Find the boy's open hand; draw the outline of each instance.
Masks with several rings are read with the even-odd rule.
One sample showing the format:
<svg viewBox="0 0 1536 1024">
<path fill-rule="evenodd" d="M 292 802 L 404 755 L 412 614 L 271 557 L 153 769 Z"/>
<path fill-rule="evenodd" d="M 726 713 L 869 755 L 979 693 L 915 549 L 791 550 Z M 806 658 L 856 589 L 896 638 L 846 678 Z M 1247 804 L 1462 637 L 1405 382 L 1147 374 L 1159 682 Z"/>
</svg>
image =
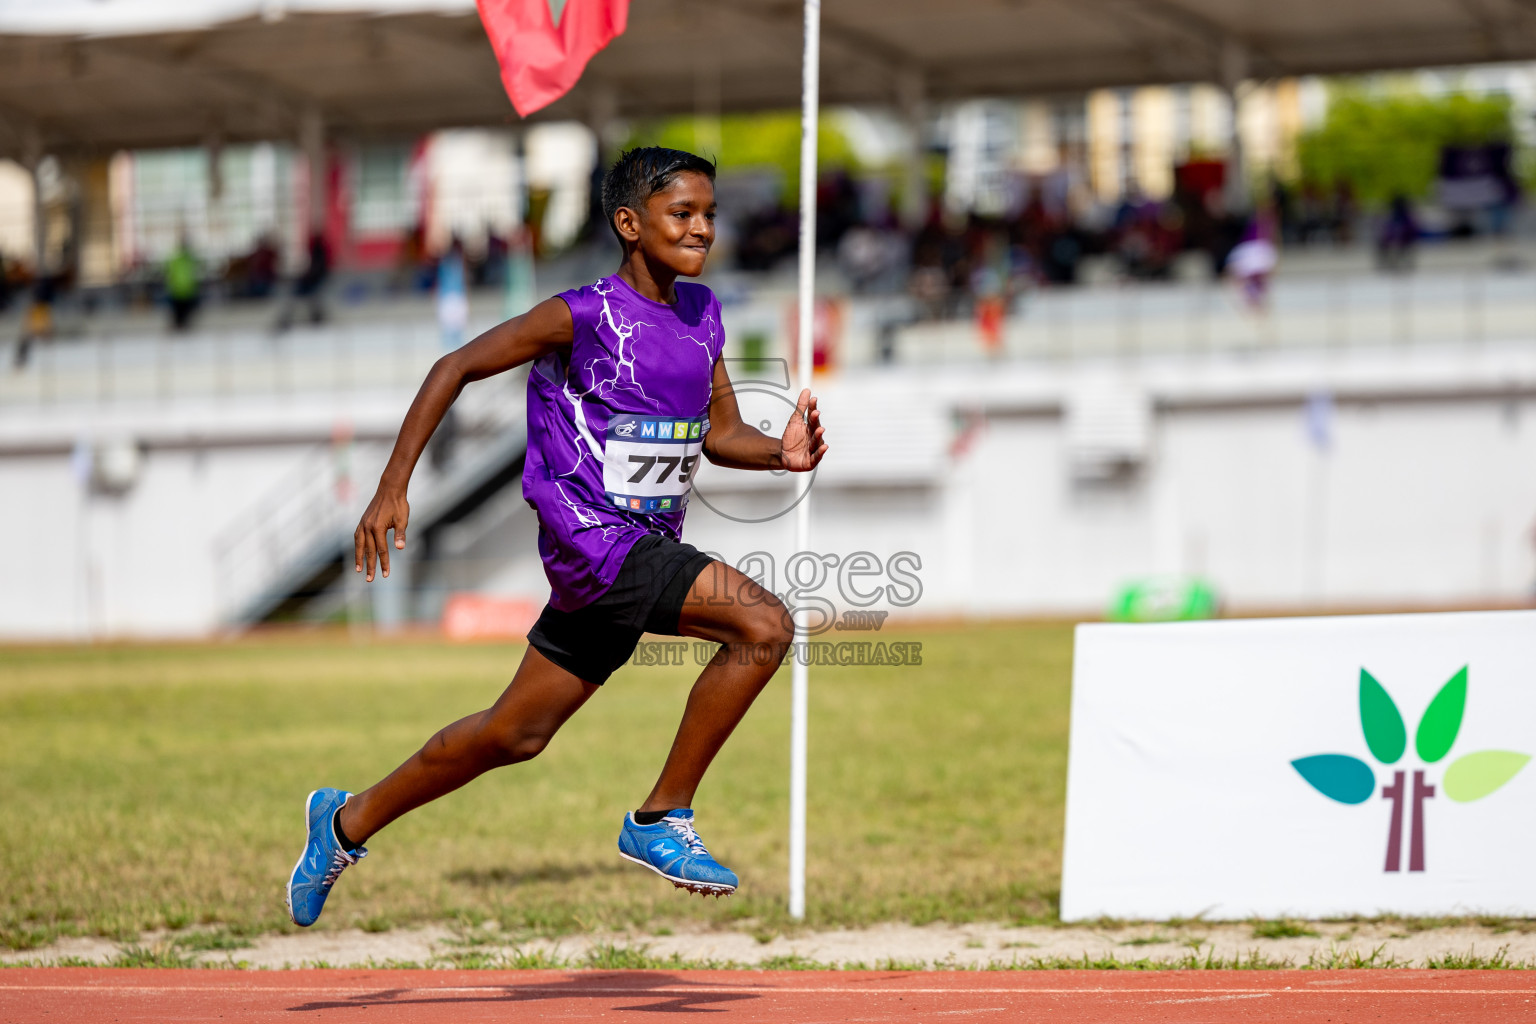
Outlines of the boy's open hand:
<svg viewBox="0 0 1536 1024">
<path fill-rule="evenodd" d="M 366 568 L 366 581 L 373 582 L 376 559 L 384 577 L 388 577 L 390 568 L 387 534 L 390 529 L 394 530 L 394 547 L 402 550 L 406 545 L 406 531 L 409 515 L 409 508 L 404 491 L 381 487 L 370 502 L 354 534 L 355 548 L 355 570 L 361 572 Z"/>
<path fill-rule="evenodd" d="M 794 414 L 786 426 L 781 442 L 781 459 L 783 468 L 795 472 L 804 472 L 815 469 L 829 448 L 823 441 L 824 430 L 820 425 L 816 399 L 807 388 L 800 394 Z"/>
</svg>

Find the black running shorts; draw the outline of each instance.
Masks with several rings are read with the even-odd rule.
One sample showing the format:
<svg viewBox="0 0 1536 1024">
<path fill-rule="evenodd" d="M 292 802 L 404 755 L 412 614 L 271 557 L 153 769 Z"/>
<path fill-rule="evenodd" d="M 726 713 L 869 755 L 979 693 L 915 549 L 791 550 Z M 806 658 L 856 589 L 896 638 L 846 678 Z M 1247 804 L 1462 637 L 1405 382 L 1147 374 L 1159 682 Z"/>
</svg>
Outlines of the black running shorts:
<svg viewBox="0 0 1536 1024">
<path fill-rule="evenodd" d="M 637 541 L 625 558 L 612 586 L 591 604 L 572 612 L 560 611 L 547 604 L 527 637 L 530 644 L 552 662 L 587 682 L 599 685 L 628 660 L 644 632 L 675 637 L 683 604 L 694 581 L 713 559 L 690 545 L 649 534 Z"/>
</svg>

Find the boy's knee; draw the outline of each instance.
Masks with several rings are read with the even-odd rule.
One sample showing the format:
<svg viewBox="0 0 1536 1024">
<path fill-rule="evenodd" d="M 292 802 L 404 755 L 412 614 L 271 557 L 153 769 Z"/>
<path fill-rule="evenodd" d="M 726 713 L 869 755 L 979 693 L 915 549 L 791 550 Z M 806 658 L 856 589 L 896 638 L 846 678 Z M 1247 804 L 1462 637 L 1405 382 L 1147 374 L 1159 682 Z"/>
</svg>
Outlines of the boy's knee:
<svg viewBox="0 0 1536 1024">
<path fill-rule="evenodd" d="M 502 733 L 487 737 L 490 758 L 498 765 L 510 765 L 530 760 L 539 755 L 549 743 L 549 736 L 518 731 L 510 733 Z"/>
<path fill-rule="evenodd" d="M 793 621 L 786 607 L 776 598 L 770 597 L 755 609 L 744 625 L 745 640 L 752 643 L 781 647 L 789 644 L 793 639 Z"/>
</svg>

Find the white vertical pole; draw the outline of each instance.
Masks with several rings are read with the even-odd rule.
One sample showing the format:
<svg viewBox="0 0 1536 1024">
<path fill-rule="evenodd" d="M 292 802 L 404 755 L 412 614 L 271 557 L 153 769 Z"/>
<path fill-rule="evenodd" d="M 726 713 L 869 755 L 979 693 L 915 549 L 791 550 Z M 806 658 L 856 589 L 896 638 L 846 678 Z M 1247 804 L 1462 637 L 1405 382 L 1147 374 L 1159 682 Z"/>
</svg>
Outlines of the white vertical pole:
<svg viewBox="0 0 1536 1024">
<path fill-rule="evenodd" d="M 816 232 L 816 182 L 819 99 L 819 62 L 820 0 L 805 0 L 800 183 L 800 234 L 799 245 L 797 390 L 811 387 L 813 370 L 814 287 Z M 789 912 L 792 918 L 803 919 L 805 911 L 806 821 L 808 708 L 808 659 L 802 656 L 807 638 L 804 610 L 796 613 L 796 652 L 792 662 L 792 698 L 789 870 Z M 809 521 L 810 497 L 807 493 L 796 507 L 796 551 L 809 551 Z"/>
</svg>

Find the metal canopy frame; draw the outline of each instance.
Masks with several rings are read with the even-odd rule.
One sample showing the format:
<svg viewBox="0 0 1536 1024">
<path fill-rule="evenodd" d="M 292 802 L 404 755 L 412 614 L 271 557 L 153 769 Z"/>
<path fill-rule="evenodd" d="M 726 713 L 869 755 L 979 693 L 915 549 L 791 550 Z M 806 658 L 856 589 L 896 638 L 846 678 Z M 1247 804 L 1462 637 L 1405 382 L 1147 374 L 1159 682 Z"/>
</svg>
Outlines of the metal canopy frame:
<svg viewBox="0 0 1536 1024">
<path fill-rule="evenodd" d="M 182 0 L 0 0 L 0 156 L 297 137 L 306 118 L 320 117 L 330 136 L 401 136 L 443 127 L 516 125 L 519 121 L 501 90 L 493 55 L 470 0 L 228 0 L 192 5 Z M 1263 5 L 1237 0 L 831 0 L 822 16 L 823 104 L 899 104 L 985 96 L 1047 95 L 1100 87 L 1349 72 L 1536 58 L 1536 0 L 1303 0 Z M 534 119 L 601 119 L 695 112 L 704 94 L 714 110 L 793 109 L 800 101 L 803 5 L 793 0 L 634 0 L 628 32 L 595 57 L 577 88 Z"/>
</svg>

